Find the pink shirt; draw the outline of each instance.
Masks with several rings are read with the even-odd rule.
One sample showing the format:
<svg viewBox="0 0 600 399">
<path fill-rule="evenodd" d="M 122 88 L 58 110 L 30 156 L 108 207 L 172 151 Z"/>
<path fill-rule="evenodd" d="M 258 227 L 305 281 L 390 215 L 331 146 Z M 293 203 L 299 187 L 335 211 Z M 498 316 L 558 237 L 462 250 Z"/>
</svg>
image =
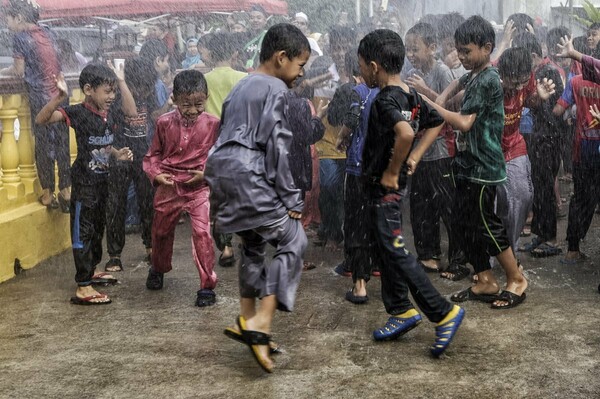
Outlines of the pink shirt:
<svg viewBox="0 0 600 399">
<path fill-rule="evenodd" d="M 150 148 L 143 161 L 143 168 L 154 185 L 156 176 L 162 173 L 169 173 L 176 184 L 190 180 L 193 176 L 187 171 L 192 170 L 203 171 L 209 151 L 217 139 L 220 123 L 219 119 L 205 112 L 198 116 L 195 122 L 190 124 L 183 118 L 177 109 L 161 116 L 156 123 L 155 134 Z M 198 186 L 207 186 L 203 180 Z"/>
</svg>

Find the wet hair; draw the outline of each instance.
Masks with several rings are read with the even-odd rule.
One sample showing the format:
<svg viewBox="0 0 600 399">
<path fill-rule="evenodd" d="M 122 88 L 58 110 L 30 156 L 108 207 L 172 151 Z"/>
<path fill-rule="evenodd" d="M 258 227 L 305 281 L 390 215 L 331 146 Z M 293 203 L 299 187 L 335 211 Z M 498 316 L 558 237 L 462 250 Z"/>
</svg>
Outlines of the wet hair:
<svg viewBox="0 0 600 399">
<path fill-rule="evenodd" d="M 136 57 L 131 59 L 126 60 L 124 68 L 125 78 L 128 87 L 135 88 L 137 92 L 150 93 L 150 96 L 154 96 L 155 88 L 155 83 L 158 77 L 158 75 L 151 60 L 140 57 Z"/>
<path fill-rule="evenodd" d="M 259 4 L 252 4 L 248 12 L 259 12 L 263 14 L 266 18 L 268 15 L 268 14 L 264 8 Z"/>
<path fill-rule="evenodd" d="M 225 61 L 230 59 L 236 51 L 240 50 L 241 48 L 239 37 L 240 36 L 233 33 L 218 33 L 212 36 L 206 45 L 206 47 L 210 53 L 211 61 L 216 62 Z"/>
<path fill-rule="evenodd" d="M 344 60 L 344 64 L 345 70 L 348 76 L 360 76 L 360 69 L 358 61 L 357 48 L 353 48 L 345 54 Z"/>
<path fill-rule="evenodd" d="M 591 30 L 600 30 L 600 22 L 594 22 L 588 27 L 587 31 L 589 32 Z"/>
<path fill-rule="evenodd" d="M 25 22 L 30 23 L 36 24 L 39 20 L 40 16 L 40 9 L 38 5 L 34 2 L 27 0 L 9 0 L 7 5 L 4 7 L 6 14 L 14 18 L 18 15 L 22 16 Z"/>
<path fill-rule="evenodd" d="M 461 14 L 457 12 L 452 12 L 441 16 L 437 29 L 438 37 L 441 40 L 450 37 L 454 37 L 455 32 L 460 25 L 465 22 L 465 18 Z"/>
<path fill-rule="evenodd" d="M 532 69 L 532 60 L 531 53 L 526 48 L 520 47 L 514 47 L 506 50 L 499 58 L 497 67 L 500 75 L 503 79 L 510 78 L 517 78 L 531 75 Z"/>
<path fill-rule="evenodd" d="M 425 45 L 429 46 L 437 43 L 437 33 L 435 28 L 431 24 L 424 22 L 419 22 L 412 27 L 407 31 L 406 36 L 411 35 L 417 36 L 417 37 L 421 38 Z"/>
<path fill-rule="evenodd" d="M 108 84 L 110 86 L 115 86 L 117 79 L 117 77 L 113 71 L 107 65 L 100 63 L 90 63 L 84 67 L 79 76 L 79 83 L 81 90 L 88 84 L 93 90 L 104 84 Z"/>
<path fill-rule="evenodd" d="M 378 29 L 366 35 L 360 42 L 358 50 L 358 54 L 366 63 L 375 62 L 380 65 L 383 70 L 390 74 L 398 74 L 402 69 L 404 63 L 405 53 L 405 46 L 400 36 L 396 33 L 387 29 Z"/>
<path fill-rule="evenodd" d="M 305 36 L 298 28 L 291 24 L 285 23 L 281 23 L 273 26 L 266 32 L 262 44 L 260 54 L 260 63 L 263 63 L 271 59 L 274 54 L 280 51 L 285 51 L 288 58 L 291 60 L 305 52 L 310 52 L 310 45 L 307 38 Z"/>
<path fill-rule="evenodd" d="M 492 44 L 491 51 L 493 51 L 495 44 L 495 33 L 491 23 L 480 16 L 476 15 L 471 17 L 458 27 L 454 34 L 455 42 L 462 45 L 467 45 L 472 43 L 480 47 L 484 47 L 488 43 Z"/>
<path fill-rule="evenodd" d="M 553 56 L 557 51 L 557 44 L 560 43 L 560 39 L 565 36 L 570 36 L 570 30 L 564 26 L 559 26 L 549 30 L 546 37 L 546 43 L 548 50 L 549 55 Z"/>
<path fill-rule="evenodd" d="M 167 48 L 163 41 L 156 39 L 150 39 L 145 42 L 141 48 L 139 54 L 140 57 L 149 59 L 153 62 L 158 58 L 164 59 L 169 53 Z"/>
<path fill-rule="evenodd" d="M 180 95 L 188 95 L 200 92 L 208 95 L 208 90 L 207 83 L 204 76 L 200 71 L 194 70 L 184 70 L 175 76 L 173 83 L 173 96 L 176 97 Z"/>
<path fill-rule="evenodd" d="M 509 16 L 506 21 L 513 21 L 513 25 L 516 30 L 516 35 L 522 32 L 527 31 L 527 26 L 529 23 L 533 28 L 534 22 L 532 17 L 526 14 L 522 13 L 516 13 Z"/>
<path fill-rule="evenodd" d="M 574 49 L 583 54 L 587 55 L 591 55 L 592 51 L 587 45 L 587 40 L 586 36 L 579 36 L 574 38 L 573 39 L 573 45 Z"/>
<path fill-rule="evenodd" d="M 329 48 L 345 48 L 355 46 L 356 40 L 356 32 L 352 28 L 346 27 L 338 27 L 331 28 L 328 33 L 329 39 Z"/>
<path fill-rule="evenodd" d="M 536 36 L 529 32 L 522 32 L 516 36 L 513 40 L 512 47 L 521 47 L 526 49 L 531 53 L 535 54 L 541 57 L 543 56 L 542 48 L 540 43 Z"/>
</svg>

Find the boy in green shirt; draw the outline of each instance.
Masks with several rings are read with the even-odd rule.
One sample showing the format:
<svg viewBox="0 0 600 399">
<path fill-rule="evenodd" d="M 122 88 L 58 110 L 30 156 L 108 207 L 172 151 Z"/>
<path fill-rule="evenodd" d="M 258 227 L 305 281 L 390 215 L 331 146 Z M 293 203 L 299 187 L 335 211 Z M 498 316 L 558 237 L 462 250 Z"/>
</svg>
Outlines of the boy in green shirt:
<svg viewBox="0 0 600 399">
<path fill-rule="evenodd" d="M 434 106 L 445 120 L 460 132 L 457 142 L 457 153 L 453 167 L 456 189 L 453 207 L 454 230 L 469 261 L 473 266 L 478 279 L 475 285 L 452 296 L 453 301 L 477 300 L 492 303 L 492 309 L 505 309 L 517 306 L 524 300 L 527 281 L 519 269 L 516 258 L 510 246 L 505 228 L 494 210 L 497 185 L 506 180 L 505 162 L 501 146 L 501 141 L 504 125 L 503 92 L 498 71 L 490 65 L 490 55 L 494 48 L 495 34 L 491 24 L 479 16 L 472 16 L 456 30 L 455 40 L 459 58 L 466 69 L 472 71 L 449 86 L 440 96 Z M 505 290 L 499 292 L 499 285 L 492 272 L 489 260 L 494 255 L 506 273 L 507 283 Z M 464 93 L 460 112 L 451 112 L 439 106 L 463 89 Z"/>
</svg>

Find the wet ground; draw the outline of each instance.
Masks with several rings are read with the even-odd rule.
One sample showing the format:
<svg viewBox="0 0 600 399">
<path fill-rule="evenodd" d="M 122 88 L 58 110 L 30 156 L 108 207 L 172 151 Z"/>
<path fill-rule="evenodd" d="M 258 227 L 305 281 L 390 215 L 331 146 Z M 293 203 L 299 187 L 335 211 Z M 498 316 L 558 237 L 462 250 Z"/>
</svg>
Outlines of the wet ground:
<svg viewBox="0 0 600 399">
<path fill-rule="evenodd" d="M 540 260 L 521 255 L 529 282 L 528 299 L 516 309 L 497 311 L 482 303 L 465 303 L 467 317 L 445 357 L 433 360 L 427 349 L 434 339 L 433 323 L 425 322 L 396 342 L 375 343 L 370 333 L 388 319 L 381 303 L 379 281 L 375 277 L 369 285 L 370 302 L 359 307 L 343 300 L 344 293 L 351 285 L 351 278 L 338 276 L 331 270 L 341 259 L 341 252 L 310 246 L 306 258 L 319 266 L 303 274 L 294 314 L 277 314 L 273 334 L 285 351 L 276 357 L 276 371 L 269 376 L 260 370 L 246 347 L 225 337 L 221 331 L 238 315 L 237 269 L 217 267 L 219 278 L 217 306 L 203 309 L 193 307 L 198 279 L 190 253 L 189 222 L 178 227 L 173 271 L 166 276 L 163 291 L 149 292 L 144 286 L 147 270 L 140 238 L 128 235 L 127 251 L 123 256 L 125 271 L 119 274 L 122 284 L 104 289 L 113 299 L 112 305 L 85 307 L 68 304 L 75 290 L 72 257 L 68 251 L 0 286 L 0 398 L 392 398 L 600 398 L 600 265 L 600 219 L 596 218 L 582 248 L 591 257 L 585 263 L 571 266 L 559 264 L 559 257 Z M 450 282 L 429 274 L 444 296 L 468 286 L 469 282 Z M 565 219 L 559 225 L 560 238 L 564 239 Z M 413 245 L 407 225 L 408 244 Z"/>
</svg>

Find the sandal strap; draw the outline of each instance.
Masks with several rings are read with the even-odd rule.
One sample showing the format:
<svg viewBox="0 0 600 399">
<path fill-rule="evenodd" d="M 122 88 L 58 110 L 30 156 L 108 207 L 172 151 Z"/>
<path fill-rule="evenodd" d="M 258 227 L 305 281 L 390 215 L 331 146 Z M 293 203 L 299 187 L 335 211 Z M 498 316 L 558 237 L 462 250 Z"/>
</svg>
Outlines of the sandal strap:
<svg viewBox="0 0 600 399">
<path fill-rule="evenodd" d="M 268 345 L 271 340 L 271 336 L 265 333 L 260 332 L 251 330 L 242 330 L 242 336 L 245 342 L 249 345 Z"/>
</svg>

